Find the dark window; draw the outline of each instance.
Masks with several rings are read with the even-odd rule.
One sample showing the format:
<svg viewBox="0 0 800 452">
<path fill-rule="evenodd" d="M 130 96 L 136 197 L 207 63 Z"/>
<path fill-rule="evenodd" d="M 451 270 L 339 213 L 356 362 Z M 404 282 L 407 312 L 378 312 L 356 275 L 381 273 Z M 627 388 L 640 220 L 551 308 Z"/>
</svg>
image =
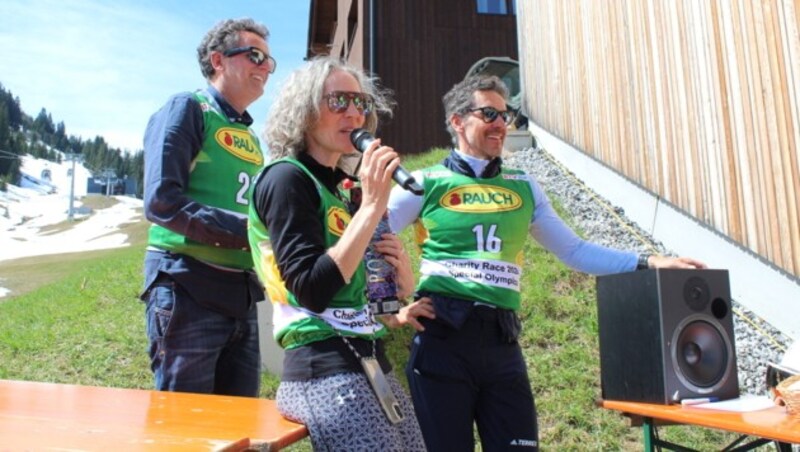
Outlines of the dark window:
<svg viewBox="0 0 800 452">
<path fill-rule="evenodd" d="M 477 7 L 477 11 L 479 14 L 516 15 L 516 0 L 476 0 Z"/>
</svg>

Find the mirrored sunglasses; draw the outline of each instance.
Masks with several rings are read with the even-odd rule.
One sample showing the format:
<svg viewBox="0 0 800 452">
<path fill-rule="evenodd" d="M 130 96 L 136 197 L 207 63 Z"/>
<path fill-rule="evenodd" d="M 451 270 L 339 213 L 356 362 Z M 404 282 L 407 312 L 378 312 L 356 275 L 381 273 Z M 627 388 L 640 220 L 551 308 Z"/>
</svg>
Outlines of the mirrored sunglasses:
<svg viewBox="0 0 800 452">
<path fill-rule="evenodd" d="M 365 93 L 344 91 L 334 91 L 323 96 L 323 99 L 326 99 L 329 110 L 334 113 L 342 113 L 346 111 L 351 102 L 360 114 L 366 115 L 372 112 L 374 106 L 374 102 L 371 96 Z"/>
<path fill-rule="evenodd" d="M 508 110 L 500 111 L 492 107 L 481 107 L 468 110 L 470 112 L 480 112 L 480 117 L 484 122 L 488 124 L 494 122 L 500 115 L 503 121 L 507 126 L 511 123 L 514 118 L 514 113 Z"/>
<path fill-rule="evenodd" d="M 274 73 L 277 66 L 277 63 L 274 58 L 260 49 L 254 46 L 250 46 L 246 47 L 241 47 L 229 49 L 223 52 L 223 56 L 230 57 L 242 54 L 246 54 L 247 58 L 253 63 L 258 66 L 268 62 L 269 73 Z"/>
</svg>

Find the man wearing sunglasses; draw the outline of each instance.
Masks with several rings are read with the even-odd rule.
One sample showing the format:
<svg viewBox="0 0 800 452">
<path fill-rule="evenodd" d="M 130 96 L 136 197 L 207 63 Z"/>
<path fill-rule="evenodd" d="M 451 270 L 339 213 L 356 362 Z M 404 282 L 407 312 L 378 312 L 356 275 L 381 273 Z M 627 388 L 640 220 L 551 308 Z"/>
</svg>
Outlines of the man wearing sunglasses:
<svg viewBox="0 0 800 452">
<path fill-rule="evenodd" d="M 256 302 L 263 299 L 263 291 L 255 275 L 247 234 L 248 193 L 254 176 L 263 166 L 264 161 L 258 138 L 250 128 L 253 120 L 246 109 L 263 94 L 265 84 L 277 65 L 269 53 L 267 28 L 249 18 L 219 21 L 205 36 L 196 50 L 201 71 L 209 83 L 204 89 L 175 95 L 151 117 L 144 135 L 145 163 L 144 209 L 151 224 L 144 266 L 145 284 L 141 299 L 146 302 L 146 317 L 149 351 L 156 390 L 250 396 L 258 396 L 260 377 L 260 355 L 258 338 Z"/>
<path fill-rule="evenodd" d="M 644 255 L 607 248 L 582 240 L 559 219 L 538 183 L 524 172 L 503 167 L 501 157 L 507 128 L 514 116 L 505 104 L 509 92 L 499 77 L 471 77 L 455 85 L 443 98 L 449 132 L 456 147 L 442 163 L 413 174 L 425 189 L 422 197 L 396 186 L 389 199 L 390 223 L 395 232 L 415 222 L 422 251 L 418 291 L 422 302 L 433 302 L 435 319 L 420 318 L 423 327 L 415 335 L 406 371 L 415 408 L 428 451 L 474 450 L 473 424 L 477 424 L 483 451 L 537 450 L 539 441 L 535 403 L 517 336 L 522 328 L 516 313 L 521 303 L 520 289 L 523 273 L 522 251 L 529 232 L 539 243 L 572 268 L 594 274 L 614 273 L 649 267 L 702 268 L 706 265 L 692 259 Z"/>
</svg>

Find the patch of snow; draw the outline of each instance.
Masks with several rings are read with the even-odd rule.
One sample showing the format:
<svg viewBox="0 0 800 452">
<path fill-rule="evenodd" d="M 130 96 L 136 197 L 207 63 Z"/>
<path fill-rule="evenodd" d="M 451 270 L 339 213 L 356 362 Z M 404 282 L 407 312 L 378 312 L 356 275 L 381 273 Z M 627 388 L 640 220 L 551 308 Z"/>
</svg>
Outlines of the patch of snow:
<svg viewBox="0 0 800 452">
<path fill-rule="evenodd" d="M 142 214 L 135 210 L 142 207 L 142 201 L 131 197 L 115 196 L 118 203 L 109 208 L 97 210 L 90 214 L 82 213 L 87 209 L 80 209 L 81 203 L 73 199 L 74 224 L 57 233 L 41 230 L 45 227 L 67 221 L 69 208 L 70 180 L 69 172 L 72 168 L 72 162 L 66 161 L 60 164 L 24 156 L 21 172 L 29 176 L 26 183 L 27 187 L 8 186 L 8 192 L 0 192 L 0 262 L 25 257 L 86 251 L 127 246 L 127 235 L 116 231 L 124 224 L 137 221 Z M 75 163 L 76 180 L 74 188 L 75 198 L 85 196 L 89 172 L 82 165 Z M 10 291 L 0 286 L 0 297 L 6 296 Z"/>
</svg>

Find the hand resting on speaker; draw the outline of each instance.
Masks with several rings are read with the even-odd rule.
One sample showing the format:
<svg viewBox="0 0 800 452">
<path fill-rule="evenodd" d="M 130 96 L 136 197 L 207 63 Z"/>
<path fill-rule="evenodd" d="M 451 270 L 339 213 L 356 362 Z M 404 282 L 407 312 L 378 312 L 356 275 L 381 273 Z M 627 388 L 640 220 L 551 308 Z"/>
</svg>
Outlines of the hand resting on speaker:
<svg viewBox="0 0 800 452">
<path fill-rule="evenodd" d="M 685 269 L 703 269 L 708 268 L 706 264 L 696 259 L 689 257 L 675 257 L 659 255 L 647 255 L 647 268 L 654 269 L 660 268 Z"/>
</svg>

